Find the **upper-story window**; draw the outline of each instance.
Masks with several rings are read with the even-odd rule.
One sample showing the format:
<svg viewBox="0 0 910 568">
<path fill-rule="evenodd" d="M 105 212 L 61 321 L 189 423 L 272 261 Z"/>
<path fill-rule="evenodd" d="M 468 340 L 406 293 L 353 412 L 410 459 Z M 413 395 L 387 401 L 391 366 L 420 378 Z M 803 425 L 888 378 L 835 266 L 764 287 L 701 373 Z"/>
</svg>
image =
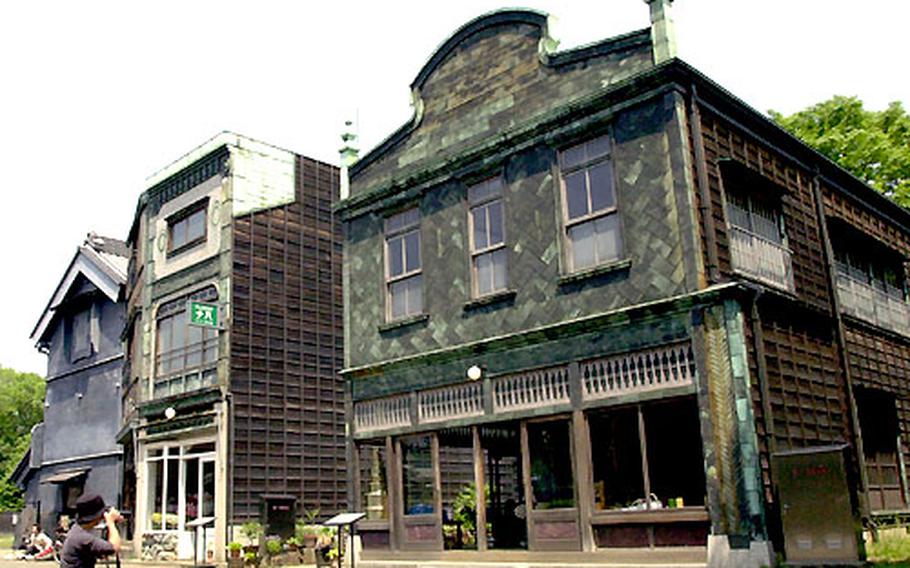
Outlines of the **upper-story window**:
<svg viewBox="0 0 910 568">
<path fill-rule="evenodd" d="M 622 253 L 622 243 L 619 218 L 617 207 L 611 157 L 611 144 L 608 136 L 602 136 L 560 151 L 559 158 L 569 271 L 578 271 L 619 259 Z"/>
<path fill-rule="evenodd" d="M 473 296 L 478 297 L 505 290 L 507 285 L 507 251 L 505 245 L 501 178 L 496 177 L 468 188 L 468 199 L 470 207 L 469 220 L 471 236 L 471 259 L 473 290 Z"/>
<path fill-rule="evenodd" d="M 69 332 L 69 358 L 71 362 L 91 356 L 93 351 L 91 316 L 92 311 L 91 307 L 87 307 L 72 314 L 70 321 Z"/>
<path fill-rule="evenodd" d="M 177 213 L 168 220 L 168 254 L 174 254 L 203 243 L 206 239 L 207 199 L 204 199 Z"/>
<path fill-rule="evenodd" d="M 765 194 L 749 193 L 730 186 L 726 191 L 726 209 L 729 231 L 731 261 L 734 269 L 746 275 L 761 281 L 790 291 L 794 290 L 791 255 L 787 243 L 783 220 L 778 199 L 769 197 Z"/>
<path fill-rule="evenodd" d="M 160 397 L 183 393 L 214 384 L 216 379 L 216 365 L 218 354 L 218 330 L 190 325 L 186 307 L 189 298 L 185 297 L 164 304 L 158 309 L 156 325 L 156 344 L 155 373 L 153 396 Z M 217 297 L 214 288 L 207 288 L 193 295 L 190 298 L 210 300 Z"/>
<path fill-rule="evenodd" d="M 845 313 L 899 333 L 910 335 L 910 305 L 906 301 L 905 276 L 902 255 L 837 221 L 829 223 L 832 229 L 831 236 L 837 271 L 837 289 L 841 309 Z"/>
<path fill-rule="evenodd" d="M 420 243 L 419 224 L 421 215 L 416 207 L 388 218 L 385 222 L 386 265 L 387 318 L 391 321 L 423 313 Z"/>
</svg>

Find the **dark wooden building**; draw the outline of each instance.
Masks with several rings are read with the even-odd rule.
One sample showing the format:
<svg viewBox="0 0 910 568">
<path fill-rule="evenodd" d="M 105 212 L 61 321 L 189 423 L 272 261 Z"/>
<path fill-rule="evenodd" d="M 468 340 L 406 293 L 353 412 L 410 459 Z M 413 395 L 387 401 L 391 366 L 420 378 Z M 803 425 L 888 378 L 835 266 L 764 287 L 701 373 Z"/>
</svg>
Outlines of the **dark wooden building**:
<svg viewBox="0 0 910 568">
<path fill-rule="evenodd" d="M 221 560 L 232 530 L 247 520 L 262 520 L 269 533 L 279 529 L 263 513 L 268 509 L 289 512 L 318 509 L 324 516 L 345 508 L 343 389 L 337 374 L 342 355 L 340 226 L 333 221 L 332 206 L 338 194 L 338 168 L 232 133 L 222 133 L 151 177 L 140 199 L 129 240 L 132 251 L 127 291 L 129 319 L 124 336 L 128 361 L 124 374 L 124 426 L 120 436 L 128 450 L 126 479 L 133 502 L 136 549 L 147 559 L 193 558 L 191 520 L 215 517 L 197 551 Z"/>
<path fill-rule="evenodd" d="M 350 196 L 338 206 L 345 232 L 345 359 L 353 501 L 369 514 L 361 526 L 366 562 L 394 558 L 540 562 L 571 559 L 708 561 L 713 567 L 772 564 L 774 549 L 791 559 L 854 559 L 862 554 L 858 521 L 906 514 L 910 334 L 906 271 L 910 214 L 800 142 L 673 54 L 669 0 L 652 1 L 652 27 L 568 51 L 553 51 L 545 14 L 520 10 L 499 11 L 467 23 L 438 48 L 412 83 L 415 117 L 350 168 Z M 799 525 L 803 510 L 833 524 Z M 791 490 L 804 502 L 791 509 Z"/>
</svg>

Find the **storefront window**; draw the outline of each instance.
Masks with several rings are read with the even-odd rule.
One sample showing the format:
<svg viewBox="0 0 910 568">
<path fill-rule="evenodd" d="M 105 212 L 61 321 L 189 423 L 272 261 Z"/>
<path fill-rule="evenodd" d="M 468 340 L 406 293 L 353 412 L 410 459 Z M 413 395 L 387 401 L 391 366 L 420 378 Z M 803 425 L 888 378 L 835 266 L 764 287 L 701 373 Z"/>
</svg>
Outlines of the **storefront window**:
<svg viewBox="0 0 910 568">
<path fill-rule="evenodd" d="M 595 510 L 631 511 L 704 505 L 705 484 L 700 428 L 696 403 L 693 398 L 683 398 L 591 413 L 588 418 L 591 439 Z M 641 447 L 645 448 L 647 460 L 642 459 Z"/>
<path fill-rule="evenodd" d="M 360 484 L 361 510 L 365 511 L 367 520 L 381 520 L 388 519 L 388 489 L 386 473 L 387 459 L 386 448 L 384 444 L 376 443 L 359 444 L 357 449 L 358 457 Z"/>
<path fill-rule="evenodd" d="M 527 524 L 523 485 L 522 462 L 519 425 L 515 423 L 484 425 L 479 428 L 481 448 L 483 452 L 485 484 L 487 496 L 487 542 L 490 549 L 527 549 Z"/>
<path fill-rule="evenodd" d="M 434 488 L 431 438 L 427 436 L 419 436 L 401 440 L 402 465 L 404 498 L 404 515 L 410 515 L 431 514 L 435 512 L 433 486 Z"/>
<path fill-rule="evenodd" d="M 188 522 L 204 516 L 214 516 L 215 469 L 213 452 L 189 454 L 190 447 L 171 446 L 149 450 L 147 456 L 148 487 L 147 502 L 147 526 L 154 531 L 167 531 L 182 530 Z M 202 448 L 213 448 L 213 445 L 203 445 Z"/>
<path fill-rule="evenodd" d="M 596 510 L 612 510 L 632 508 L 643 502 L 645 494 L 639 435 L 638 413 L 636 408 L 632 407 L 601 414 L 594 414 L 589 418 L 592 446 L 592 459 L 595 505 Z"/>
<path fill-rule="evenodd" d="M 561 420 L 539 423 L 531 423 L 527 425 L 531 464 L 531 480 L 534 509 L 570 508 L 575 506 L 574 483 L 570 445 L 571 440 L 568 421 Z"/>
</svg>

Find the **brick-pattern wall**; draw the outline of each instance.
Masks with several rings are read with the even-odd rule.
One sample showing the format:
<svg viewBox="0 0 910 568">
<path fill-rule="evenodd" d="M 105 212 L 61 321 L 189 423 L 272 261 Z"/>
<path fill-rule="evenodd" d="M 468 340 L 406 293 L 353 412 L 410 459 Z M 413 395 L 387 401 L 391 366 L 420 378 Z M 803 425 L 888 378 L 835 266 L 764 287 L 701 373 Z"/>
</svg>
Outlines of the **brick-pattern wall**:
<svg viewBox="0 0 910 568">
<path fill-rule="evenodd" d="M 682 226 L 692 227 L 692 211 L 679 208 L 671 167 L 673 149 L 666 130 L 674 111 L 673 99 L 669 95 L 618 115 L 613 123 L 615 179 L 624 255 L 631 263 L 629 268 L 572 283 L 561 283 L 561 260 L 560 190 L 555 149 L 543 144 L 510 157 L 502 170 L 504 179 L 503 197 L 509 286 L 517 292 L 514 299 L 475 309 L 464 307 L 470 300 L 470 265 L 468 246 L 468 211 L 465 203 L 467 182 L 456 180 L 430 190 L 417 204 L 421 211 L 421 247 L 425 312 L 430 320 L 391 331 L 380 331 L 385 315 L 382 216 L 370 213 L 348 221 L 346 257 L 349 272 L 346 292 L 351 325 L 347 331 L 349 366 L 360 366 L 546 325 L 687 292 L 687 271 L 693 271 L 694 261 L 684 258 Z"/>
<path fill-rule="evenodd" d="M 308 509 L 319 508 L 324 515 L 343 510 L 346 502 L 345 478 L 343 384 L 337 374 L 342 362 L 341 247 L 341 226 L 334 221 L 331 208 L 338 191 L 338 172 L 335 167 L 300 157 L 296 167 L 296 202 L 246 215 L 235 219 L 233 247 L 231 377 L 234 409 L 233 490 L 235 521 L 257 516 L 260 493 L 292 494 L 298 496 L 299 504 Z"/>
</svg>

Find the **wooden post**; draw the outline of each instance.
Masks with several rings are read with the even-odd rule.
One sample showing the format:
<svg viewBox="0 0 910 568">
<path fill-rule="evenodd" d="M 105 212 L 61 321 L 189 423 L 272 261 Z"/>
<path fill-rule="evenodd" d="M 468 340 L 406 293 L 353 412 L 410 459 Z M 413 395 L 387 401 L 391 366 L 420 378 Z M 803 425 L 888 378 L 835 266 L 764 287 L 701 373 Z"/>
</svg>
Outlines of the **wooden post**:
<svg viewBox="0 0 910 568">
<path fill-rule="evenodd" d="M 520 424 L 521 454 L 523 482 L 525 497 L 525 504 L 528 544 L 529 550 L 536 550 L 536 541 L 532 517 L 533 515 L 533 492 L 531 483 L 530 468 L 530 458 L 527 427 L 527 422 L 523 421 Z"/>
<path fill-rule="evenodd" d="M 485 476 L 485 463 L 478 426 L 472 426 L 474 470 L 475 485 L 477 489 L 476 494 L 476 526 L 475 535 L 478 551 L 487 551 L 486 519 L 486 499 Z"/>
<path fill-rule="evenodd" d="M 400 510 L 397 499 L 398 493 L 398 477 L 396 471 L 396 467 L 398 463 L 398 456 L 395 450 L 395 445 L 390 435 L 385 438 L 386 457 L 387 503 L 390 548 L 393 550 L 399 549 L 398 538 L 398 520 L 400 516 Z"/>
<path fill-rule="evenodd" d="M 593 551 L 595 547 L 591 521 L 593 505 L 593 479 L 591 459 L 591 447 L 586 418 L 582 410 L 574 410 L 572 417 L 572 424 L 575 468 L 577 502 L 579 514 L 579 528 L 581 535 L 582 551 Z"/>
<path fill-rule="evenodd" d="M 443 527 L 442 514 L 442 497 L 440 463 L 439 455 L 440 451 L 438 434 L 436 432 L 429 434 L 431 442 L 431 462 L 433 470 L 434 496 L 435 520 L 439 538 L 439 550 L 444 550 L 444 544 L 445 540 L 442 534 Z"/>
</svg>

